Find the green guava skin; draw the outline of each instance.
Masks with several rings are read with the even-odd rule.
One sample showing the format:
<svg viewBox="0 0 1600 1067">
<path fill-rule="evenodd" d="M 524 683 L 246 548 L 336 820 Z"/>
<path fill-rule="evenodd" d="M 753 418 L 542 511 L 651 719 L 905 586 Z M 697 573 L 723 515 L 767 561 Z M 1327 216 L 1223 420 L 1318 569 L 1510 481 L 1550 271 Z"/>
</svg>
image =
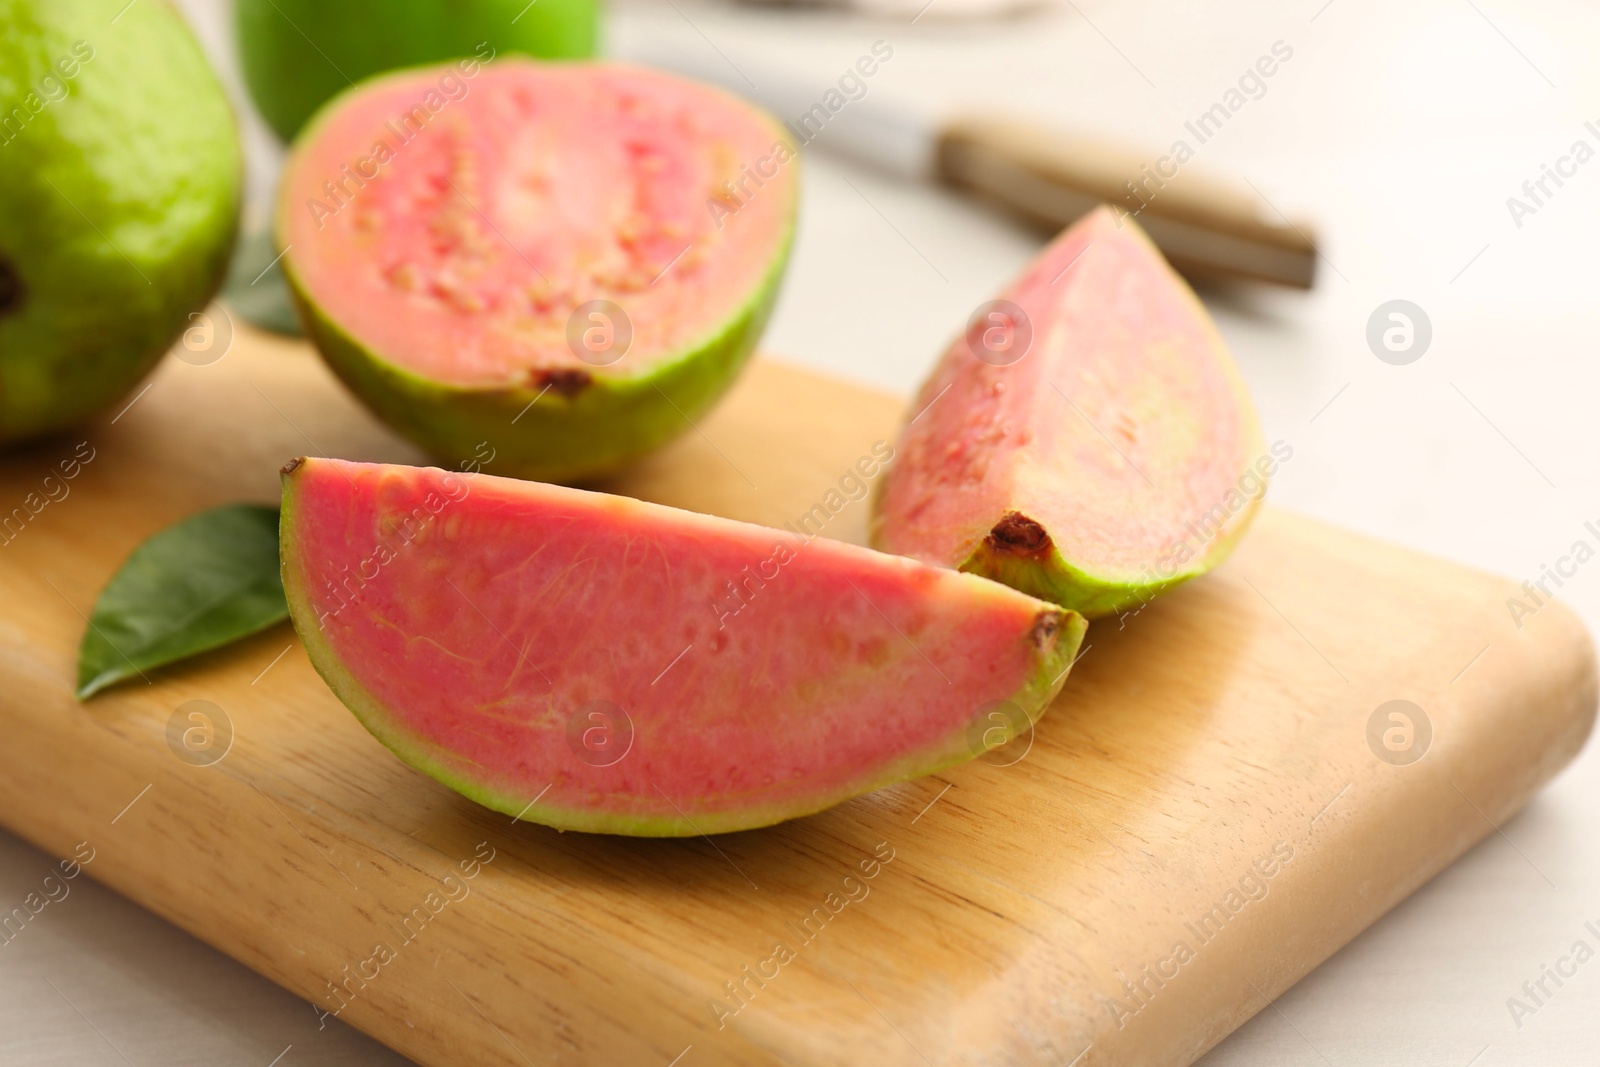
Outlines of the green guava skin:
<svg viewBox="0 0 1600 1067">
<path fill-rule="evenodd" d="M 0 205 L 0 445 L 38 437 L 84 421 L 124 398 L 213 297 L 224 278 L 239 214 L 241 159 L 234 118 L 221 87 L 182 18 L 164 0 L 147 0 L 124 8 L 125 0 L 0 0 Z"/>
<path fill-rule="evenodd" d="M 1042 554 L 1025 558 L 994 550 L 985 540 L 956 568 L 963 572 L 983 576 L 1045 601 L 1070 608 L 1091 620 L 1136 610 L 1163 593 L 1215 567 L 1232 552 L 1248 527 L 1248 517 L 1260 506 L 1254 502 L 1248 506 L 1249 514 L 1227 536 L 1217 539 L 1193 566 L 1166 580 L 1145 581 L 1129 578 L 1097 576 L 1071 564 L 1054 545 Z"/>
<path fill-rule="evenodd" d="M 475 462 L 494 474 L 553 482 L 586 483 L 613 473 L 685 432 L 727 391 L 739 374 L 763 332 L 779 290 L 793 236 L 793 221 L 764 279 L 750 299 L 711 336 L 636 376 L 611 376 L 594 367 L 591 383 L 569 398 L 556 390 L 520 387 L 492 389 L 454 387 L 418 376 L 369 351 L 319 310 L 295 272 L 292 255 L 284 257 L 284 272 L 306 331 L 335 373 L 380 419 L 446 465 L 462 469 Z"/>
<path fill-rule="evenodd" d="M 244 79 L 261 115 L 285 142 L 291 141 L 321 105 L 351 85 L 379 72 L 473 55 L 484 42 L 498 53 L 521 53 L 547 59 L 586 58 L 595 55 L 599 33 L 598 0 L 407 0 L 237 0 L 234 14 Z"/>
</svg>

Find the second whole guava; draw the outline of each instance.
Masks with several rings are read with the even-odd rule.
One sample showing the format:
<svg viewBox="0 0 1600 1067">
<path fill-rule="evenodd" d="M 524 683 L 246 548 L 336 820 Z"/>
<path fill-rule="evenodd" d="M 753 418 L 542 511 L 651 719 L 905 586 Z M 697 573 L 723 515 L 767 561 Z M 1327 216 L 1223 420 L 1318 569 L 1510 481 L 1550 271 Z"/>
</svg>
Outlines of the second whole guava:
<svg viewBox="0 0 1600 1067">
<path fill-rule="evenodd" d="M 520 54 L 549 59 L 584 59 L 596 53 L 599 17 L 598 0 L 283 0 L 236 0 L 236 29 L 243 75 L 260 113 L 284 141 L 291 141 L 318 107 L 356 82 L 387 71 L 473 55 Z"/>
</svg>

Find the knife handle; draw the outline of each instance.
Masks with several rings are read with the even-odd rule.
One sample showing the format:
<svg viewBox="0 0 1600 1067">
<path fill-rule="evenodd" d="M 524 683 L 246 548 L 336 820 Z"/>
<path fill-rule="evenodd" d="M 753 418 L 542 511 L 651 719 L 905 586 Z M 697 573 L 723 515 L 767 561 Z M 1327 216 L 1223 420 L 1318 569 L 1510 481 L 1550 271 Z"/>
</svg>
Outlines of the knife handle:
<svg viewBox="0 0 1600 1067">
<path fill-rule="evenodd" d="M 1022 121 L 977 117 L 945 122 L 937 135 L 936 172 L 942 181 L 979 195 L 1055 232 L 1105 202 L 1134 217 L 1177 270 L 1189 277 L 1242 277 L 1309 290 L 1314 281 L 1317 249 L 1309 227 L 1280 217 L 1250 188 L 1195 171 L 1192 161 L 1179 165 L 1171 155 L 1152 161 L 1117 145 L 1058 132 Z"/>
</svg>

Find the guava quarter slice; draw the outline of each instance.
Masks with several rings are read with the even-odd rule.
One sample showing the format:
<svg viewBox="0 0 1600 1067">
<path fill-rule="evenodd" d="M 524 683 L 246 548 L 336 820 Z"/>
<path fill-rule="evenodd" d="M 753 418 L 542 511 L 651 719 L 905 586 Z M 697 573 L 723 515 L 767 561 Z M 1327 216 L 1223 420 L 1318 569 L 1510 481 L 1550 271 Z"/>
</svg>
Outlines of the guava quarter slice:
<svg viewBox="0 0 1600 1067">
<path fill-rule="evenodd" d="M 875 498 L 871 540 L 886 551 L 984 576 L 1092 617 L 1130 610 L 1169 586 L 1205 572 L 1225 559 L 1250 521 L 1265 491 L 1266 479 L 1291 452 L 1282 444 L 1267 454 L 1247 389 L 1202 305 L 1132 220 L 1101 208 L 1062 233 L 1000 298 L 978 309 L 965 334 L 950 347 L 914 402 L 891 468 Z"/>
<path fill-rule="evenodd" d="M 820 810 L 858 794 L 970 759 L 1029 727 L 1059 690 L 1087 626 L 1080 616 L 981 578 L 854 546 L 578 489 L 436 469 L 303 459 L 285 467 L 281 536 L 284 583 L 293 619 L 317 671 L 365 726 L 403 760 L 484 806 L 562 829 L 646 836 L 680 836 L 759 827 Z"/>
<path fill-rule="evenodd" d="M 787 260 L 796 211 L 798 158 L 779 123 L 731 94 L 655 71 L 600 63 L 548 64 L 487 55 L 381 76 L 344 92 L 317 113 L 296 141 L 281 183 L 276 229 L 284 270 L 308 333 L 337 374 L 382 420 L 449 465 L 493 455 L 491 474 L 578 482 L 607 474 L 688 429 L 738 375 L 766 322 Z"/>
</svg>

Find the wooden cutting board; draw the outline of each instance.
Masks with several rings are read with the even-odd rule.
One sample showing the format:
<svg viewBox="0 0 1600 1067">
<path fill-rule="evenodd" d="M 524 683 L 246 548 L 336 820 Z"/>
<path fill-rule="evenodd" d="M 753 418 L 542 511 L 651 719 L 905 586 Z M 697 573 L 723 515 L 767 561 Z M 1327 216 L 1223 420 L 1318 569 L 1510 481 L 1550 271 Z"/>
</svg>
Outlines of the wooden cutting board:
<svg viewBox="0 0 1600 1067">
<path fill-rule="evenodd" d="M 97 591 L 141 538 L 207 505 L 276 498 L 278 465 L 300 453 L 407 462 L 419 458 L 366 417 L 305 348 L 241 330 L 227 356 L 206 367 L 170 360 L 120 417 L 0 460 L 0 506 L 18 508 L 0 546 L 0 821 L 57 856 L 88 855 L 87 873 L 423 1064 L 1172 1065 L 1189 1063 L 1503 821 L 1579 750 L 1595 716 L 1596 670 L 1587 633 L 1563 607 L 1547 606 L 1515 628 L 1504 605 L 1510 583 L 1268 509 L 1228 566 L 1122 621 L 1097 622 L 1060 699 L 1032 736 L 974 763 L 775 828 L 711 839 L 627 840 L 558 833 L 483 810 L 398 762 L 359 726 L 314 674 L 288 626 L 81 704 L 71 698 L 76 647 Z M 892 439 L 901 406 L 893 398 L 760 361 L 716 412 L 612 489 L 686 507 L 778 525 L 809 510 L 878 439 Z M 209 763 L 179 756 L 192 700 L 212 704 Z M 832 520 L 828 535 L 862 540 L 866 504 L 852 503 Z M 57 465 L 93 450 L 70 481 Z"/>
</svg>

